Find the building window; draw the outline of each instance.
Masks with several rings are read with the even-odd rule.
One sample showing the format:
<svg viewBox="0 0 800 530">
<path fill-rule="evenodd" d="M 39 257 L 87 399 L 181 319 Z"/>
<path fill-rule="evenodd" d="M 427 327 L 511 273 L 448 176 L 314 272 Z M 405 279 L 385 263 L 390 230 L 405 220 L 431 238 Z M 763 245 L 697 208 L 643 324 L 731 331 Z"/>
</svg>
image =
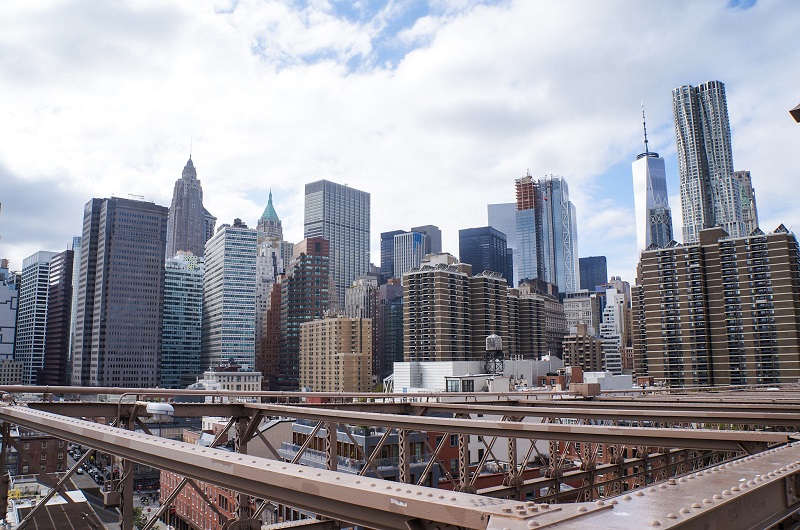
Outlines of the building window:
<svg viewBox="0 0 800 530">
<path fill-rule="evenodd" d="M 454 434 L 451 434 L 450 437 L 450 446 L 453 447 L 457 447 L 458 445 L 458 435 Z"/>
</svg>

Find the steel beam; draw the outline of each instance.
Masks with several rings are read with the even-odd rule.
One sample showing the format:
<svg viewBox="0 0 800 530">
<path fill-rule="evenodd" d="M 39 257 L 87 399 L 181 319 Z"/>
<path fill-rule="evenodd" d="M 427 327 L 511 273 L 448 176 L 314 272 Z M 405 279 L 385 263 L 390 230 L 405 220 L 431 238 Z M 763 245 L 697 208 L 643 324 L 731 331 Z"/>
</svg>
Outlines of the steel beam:
<svg viewBox="0 0 800 530">
<path fill-rule="evenodd" d="M 770 444 L 787 443 L 790 439 L 790 434 L 773 432 L 733 431 L 723 431 L 703 429 L 664 429 L 586 425 L 582 426 L 538 423 L 526 423 L 477 419 L 443 418 L 379 414 L 334 410 L 323 410 L 283 405 L 261 404 L 246 404 L 247 408 L 262 410 L 284 417 L 322 421 L 336 421 L 361 425 L 370 425 L 402 429 L 445 432 L 467 435 L 495 436 L 560 441 L 591 441 L 597 443 L 697 449 L 742 451 L 741 443 L 750 442 Z"/>
<path fill-rule="evenodd" d="M 61 438 L 191 478 L 216 484 L 245 494 L 310 511 L 327 517 L 370 528 L 405 530 L 412 528 L 458 527 L 468 529 L 485 530 L 492 521 L 509 530 L 528 530 L 527 521 L 534 509 L 534 505 L 477 496 L 317 469 L 160 438 L 17 406 L 0 406 L 0 420 L 37 429 Z"/>
</svg>

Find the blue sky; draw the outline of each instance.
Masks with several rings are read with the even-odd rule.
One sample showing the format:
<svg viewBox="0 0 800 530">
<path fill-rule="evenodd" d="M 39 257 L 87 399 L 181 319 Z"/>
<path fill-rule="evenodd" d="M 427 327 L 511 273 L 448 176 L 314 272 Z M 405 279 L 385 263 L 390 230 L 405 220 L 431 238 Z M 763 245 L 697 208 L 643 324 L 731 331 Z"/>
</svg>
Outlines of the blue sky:
<svg viewBox="0 0 800 530">
<path fill-rule="evenodd" d="M 607 255 L 610 273 L 633 282 L 637 260 L 630 165 L 642 148 L 641 103 L 647 109 L 649 144 L 666 159 L 673 218 L 680 220 L 671 97 L 673 87 L 716 79 L 726 83 L 736 169 L 751 169 L 763 229 L 800 225 L 800 206 L 789 190 L 800 184 L 796 160 L 800 147 L 800 128 L 786 112 L 800 101 L 800 47 L 795 46 L 800 4 L 791 0 L 645 2 L 410 0 L 406 1 L 138 0 L 102 3 L 85 0 L 51 0 L 5 6 L 0 18 L 0 116 L 0 254 L 19 269 L 23 258 L 39 250 L 62 250 L 80 230 L 83 204 L 92 197 L 140 195 L 166 206 L 192 146 L 192 155 L 204 189 L 206 207 L 224 223 L 239 217 L 253 225 L 264 208 L 270 188 L 288 240 L 302 239 L 303 184 L 323 177 L 372 193 L 372 258 L 377 264 L 379 232 L 433 223 L 442 229 L 444 249 L 457 255 L 458 229 L 486 225 L 486 204 L 514 201 L 514 180 L 529 171 L 534 176 L 564 175 L 577 208 L 580 256 Z"/>
</svg>

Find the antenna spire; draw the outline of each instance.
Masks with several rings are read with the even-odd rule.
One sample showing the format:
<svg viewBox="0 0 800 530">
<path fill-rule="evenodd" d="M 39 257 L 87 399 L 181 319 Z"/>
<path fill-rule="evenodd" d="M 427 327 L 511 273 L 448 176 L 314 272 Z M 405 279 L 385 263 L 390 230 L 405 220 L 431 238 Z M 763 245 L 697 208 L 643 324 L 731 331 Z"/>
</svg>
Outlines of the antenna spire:
<svg viewBox="0 0 800 530">
<path fill-rule="evenodd" d="M 649 148 L 647 136 L 646 125 L 645 113 L 643 103 L 643 101 L 641 105 L 642 109 L 643 124 L 644 140 L 645 154 L 649 154 Z"/>
<path fill-rule="evenodd" d="M 189 159 L 191 160 L 193 145 L 193 137 L 194 136 L 190 135 L 190 154 Z"/>
</svg>

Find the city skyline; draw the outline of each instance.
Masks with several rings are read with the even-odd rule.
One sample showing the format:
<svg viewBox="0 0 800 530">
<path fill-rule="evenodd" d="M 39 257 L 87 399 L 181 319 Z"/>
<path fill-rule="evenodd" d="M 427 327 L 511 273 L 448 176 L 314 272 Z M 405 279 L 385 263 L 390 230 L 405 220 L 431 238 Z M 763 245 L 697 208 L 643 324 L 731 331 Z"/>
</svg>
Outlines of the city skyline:
<svg viewBox="0 0 800 530">
<path fill-rule="evenodd" d="M 0 256 L 11 259 L 11 270 L 21 270 L 22 259 L 40 250 L 61 251 L 80 230 L 82 205 L 92 197 L 139 195 L 167 207 L 176 176 L 190 153 L 202 177 L 206 207 L 224 223 L 238 217 L 254 227 L 272 188 L 288 242 L 302 239 L 303 185 L 323 177 L 372 194 L 371 255 L 378 265 L 380 232 L 431 222 L 442 229 L 443 250 L 456 254 L 459 229 L 485 225 L 486 205 L 513 201 L 513 178 L 559 174 L 568 179 L 578 215 L 581 256 L 607 255 L 610 273 L 633 281 L 637 259 L 630 161 L 640 150 L 639 105 L 647 105 L 650 145 L 664 157 L 675 233 L 681 233 L 678 174 L 670 91 L 684 85 L 720 79 L 726 85 L 736 166 L 751 171 L 763 229 L 796 224 L 800 208 L 781 188 L 798 180 L 791 155 L 800 148 L 800 134 L 787 111 L 797 103 L 798 73 L 786 67 L 794 58 L 790 43 L 800 12 L 795 3 L 719 2 L 667 6 L 499 3 L 379 5 L 372 11 L 325 3 L 312 6 L 193 4 L 78 6 L 65 2 L 42 11 L 21 4 L 3 12 L 16 29 L 0 43 L 6 57 L 21 58 L 0 72 L 0 85 L 10 97 L 3 104 L 5 128 L 0 132 L 0 177 L 4 183 L 0 219 Z M 733 37 L 744 32 L 753 37 L 756 47 Z M 107 75 L 110 64 L 125 66 L 116 77 Z M 700 51 L 687 55 L 674 52 L 685 47 Z M 558 36 L 570 27 L 569 43 Z"/>
</svg>

